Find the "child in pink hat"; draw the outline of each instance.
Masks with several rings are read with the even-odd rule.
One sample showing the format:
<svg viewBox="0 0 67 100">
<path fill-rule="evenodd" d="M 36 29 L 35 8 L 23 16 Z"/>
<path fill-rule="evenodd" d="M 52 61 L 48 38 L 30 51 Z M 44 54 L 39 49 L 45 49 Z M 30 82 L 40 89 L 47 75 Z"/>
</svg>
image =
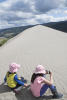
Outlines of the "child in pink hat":
<svg viewBox="0 0 67 100">
<path fill-rule="evenodd" d="M 23 86 L 25 86 L 26 88 L 27 84 L 25 82 L 27 81 L 22 78 L 18 78 L 17 73 L 17 72 L 20 67 L 20 65 L 15 63 L 11 63 L 9 66 L 9 70 L 6 74 L 5 79 L 4 77 L 4 82 L 7 82 L 8 87 L 10 87 L 14 92 L 18 93 L 19 91 L 22 87 Z"/>
<path fill-rule="evenodd" d="M 58 93 L 56 88 L 53 84 L 53 76 L 51 71 L 49 71 L 45 70 L 45 69 L 42 65 L 38 65 L 35 70 L 31 78 L 31 84 L 30 88 L 32 93 L 35 97 L 39 97 L 44 95 L 44 94 L 47 90 L 49 87 L 53 95 L 52 98 L 61 98 L 63 95 L 59 93 Z M 47 77 L 45 77 L 48 73 L 50 76 L 50 81 L 45 78 Z"/>
</svg>

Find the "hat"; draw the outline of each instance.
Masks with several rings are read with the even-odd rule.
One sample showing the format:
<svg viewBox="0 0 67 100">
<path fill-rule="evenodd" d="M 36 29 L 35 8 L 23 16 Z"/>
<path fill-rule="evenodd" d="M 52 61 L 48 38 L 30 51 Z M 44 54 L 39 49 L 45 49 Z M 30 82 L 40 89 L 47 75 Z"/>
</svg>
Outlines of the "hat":
<svg viewBox="0 0 67 100">
<path fill-rule="evenodd" d="M 11 63 L 9 66 L 9 72 L 13 73 L 16 72 L 17 72 L 20 67 L 20 65 L 15 63 Z"/>
<path fill-rule="evenodd" d="M 45 74 L 46 73 L 45 69 L 42 65 L 38 65 L 35 70 L 34 73 L 37 74 L 41 73 Z"/>
</svg>

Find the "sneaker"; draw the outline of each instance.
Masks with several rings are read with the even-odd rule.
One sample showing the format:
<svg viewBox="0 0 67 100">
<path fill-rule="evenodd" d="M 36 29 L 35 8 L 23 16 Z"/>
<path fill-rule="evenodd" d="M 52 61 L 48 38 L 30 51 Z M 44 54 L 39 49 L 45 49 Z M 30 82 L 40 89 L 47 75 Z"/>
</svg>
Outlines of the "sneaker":
<svg viewBox="0 0 67 100">
<path fill-rule="evenodd" d="M 27 80 L 22 77 L 21 76 L 21 81 L 25 83 L 27 83 Z"/>
<path fill-rule="evenodd" d="M 24 78 L 25 77 L 20 77 L 23 82 Z"/>
<path fill-rule="evenodd" d="M 57 95 L 53 95 L 52 98 L 59 99 L 63 97 L 63 94 L 59 93 Z"/>
<path fill-rule="evenodd" d="M 17 94 L 19 94 L 20 91 L 19 91 L 15 89 L 14 88 L 14 92 Z"/>
</svg>

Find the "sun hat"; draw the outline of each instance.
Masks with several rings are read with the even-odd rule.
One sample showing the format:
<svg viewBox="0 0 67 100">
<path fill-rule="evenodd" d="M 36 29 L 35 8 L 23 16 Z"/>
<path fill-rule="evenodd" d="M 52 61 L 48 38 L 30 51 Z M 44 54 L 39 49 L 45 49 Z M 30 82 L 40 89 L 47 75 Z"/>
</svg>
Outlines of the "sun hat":
<svg viewBox="0 0 67 100">
<path fill-rule="evenodd" d="M 35 70 L 34 73 L 36 74 L 41 73 L 45 74 L 46 73 L 45 69 L 42 65 L 38 65 Z"/>
<path fill-rule="evenodd" d="M 15 63 L 11 63 L 9 66 L 9 72 L 13 73 L 16 72 L 17 72 L 20 67 L 20 65 Z"/>
</svg>

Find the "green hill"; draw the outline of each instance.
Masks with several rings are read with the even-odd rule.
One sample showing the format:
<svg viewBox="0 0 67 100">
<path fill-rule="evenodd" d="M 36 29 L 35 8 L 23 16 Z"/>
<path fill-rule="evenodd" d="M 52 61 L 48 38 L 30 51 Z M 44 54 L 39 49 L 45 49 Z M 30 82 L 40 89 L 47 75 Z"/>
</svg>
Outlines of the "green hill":
<svg viewBox="0 0 67 100">
<path fill-rule="evenodd" d="M 24 26 L 11 28 L 5 29 L 0 30 L 0 46 L 1 46 L 10 39 L 20 33 L 26 29 L 31 28 L 29 27 L 33 27 L 33 25 L 31 26 Z"/>
<path fill-rule="evenodd" d="M 0 37 L 11 38 L 15 36 L 20 33 L 26 29 L 31 28 L 29 27 L 33 27 L 33 24 L 32 26 L 30 25 L 28 26 L 15 27 L 6 29 L 4 29 L 0 30 Z"/>
</svg>

